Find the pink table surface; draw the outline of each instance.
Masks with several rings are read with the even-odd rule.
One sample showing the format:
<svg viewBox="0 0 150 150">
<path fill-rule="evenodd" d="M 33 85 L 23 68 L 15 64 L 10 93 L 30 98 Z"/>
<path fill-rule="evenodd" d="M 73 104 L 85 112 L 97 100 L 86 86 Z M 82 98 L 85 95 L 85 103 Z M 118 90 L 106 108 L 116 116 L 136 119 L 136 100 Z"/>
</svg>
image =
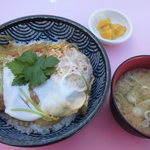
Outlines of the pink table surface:
<svg viewBox="0 0 150 150">
<path fill-rule="evenodd" d="M 0 24 L 15 18 L 29 15 L 42 14 L 56 15 L 68 18 L 73 20 L 87 27 L 88 27 L 87 22 L 90 14 L 97 9 L 106 8 L 113 8 L 118 9 L 124 12 L 132 20 L 133 26 L 134 31 L 132 37 L 126 42 L 122 44 L 113 46 L 105 46 L 108 55 L 110 60 L 112 73 L 113 74 L 118 65 L 123 61 L 128 58 L 136 55 L 145 54 L 150 54 L 150 22 L 149 18 L 150 12 L 150 0 L 86 0 L 58 0 L 54 3 L 51 3 L 50 0 L 0 0 Z M 71 137 L 61 142 L 51 145 L 33 148 L 22 148 L 16 147 L 0 144 L 0 150 L 23 150 L 27 149 L 38 150 L 93 150 L 91 149 L 98 150 L 150 150 L 150 143 L 148 139 L 143 139 L 132 135 L 123 130 L 115 121 L 111 113 L 109 106 L 109 97 L 108 97 L 103 108 L 89 124 L 78 133 Z"/>
</svg>

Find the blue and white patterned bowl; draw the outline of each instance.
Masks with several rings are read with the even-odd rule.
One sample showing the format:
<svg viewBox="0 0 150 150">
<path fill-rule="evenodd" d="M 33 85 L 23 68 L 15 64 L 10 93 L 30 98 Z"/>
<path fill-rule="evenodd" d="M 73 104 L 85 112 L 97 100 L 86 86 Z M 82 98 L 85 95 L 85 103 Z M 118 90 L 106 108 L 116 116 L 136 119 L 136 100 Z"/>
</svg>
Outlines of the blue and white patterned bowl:
<svg viewBox="0 0 150 150">
<path fill-rule="evenodd" d="M 81 25 L 75 22 L 65 18 L 55 16 L 43 15 L 38 15 L 34 16 L 28 16 L 13 20 L 4 24 L 0 26 L 0 34 L 4 34 L 9 35 L 14 38 L 18 42 L 23 42 L 28 43 L 33 40 L 46 40 L 56 42 L 59 40 L 66 40 L 69 42 L 74 43 L 78 46 L 80 51 L 86 55 L 90 60 L 93 68 L 95 79 L 93 84 L 91 93 L 89 101 L 89 105 L 88 110 L 86 115 L 84 116 L 77 115 L 75 119 L 70 125 L 50 134 L 45 135 L 33 134 L 27 135 L 22 133 L 6 123 L 6 122 L 0 115 L 0 142 L 11 145 L 18 146 L 37 146 L 54 143 L 69 137 L 78 131 L 83 127 L 94 117 L 98 110 L 100 110 L 104 103 L 108 90 L 110 83 L 110 66 L 108 58 L 104 48 L 100 42 L 97 39 L 91 32 Z M 5 43 L 7 41 L 0 41 Z"/>
</svg>

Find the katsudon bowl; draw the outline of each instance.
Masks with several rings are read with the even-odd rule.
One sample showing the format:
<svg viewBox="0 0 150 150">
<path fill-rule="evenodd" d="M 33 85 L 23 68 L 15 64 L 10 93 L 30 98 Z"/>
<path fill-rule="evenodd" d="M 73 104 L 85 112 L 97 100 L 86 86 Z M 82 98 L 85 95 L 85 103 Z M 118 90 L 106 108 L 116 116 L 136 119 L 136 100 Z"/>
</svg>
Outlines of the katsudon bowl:
<svg viewBox="0 0 150 150">
<path fill-rule="evenodd" d="M 105 101 L 108 92 L 110 81 L 110 66 L 109 61 L 107 55 L 103 46 L 91 32 L 87 29 L 81 25 L 71 20 L 64 18 L 56 16 L 44 15 L 36 15 L 34 16 L 29 16 L 16 19 L 8 22 L 0 26 L 0 35 L 6 35 L 10 37 L 15 40 L 15 44 L 22 45 L 22 44 L 27 45 L 33 43 L 39 43 L 39 41 L 49 42 L 53 43 L 57 43 L 63 40 L 67 41 L 68 43 L 72 43 L 76 45 L 81 53 L 83 53 L 89 60 L 91 64 L 93 72 L 94 80 L 92 84 L 88 101 L 88 105 L 86 113 L 83 115 L 77 113 L 71 122 L 65 124 L 55 131 L 55 129 L 46 134 L 32 133 L 23 133 L 19 130 L 10 124 L 4 116 L 5 112 L 0 112 L 0 142 L 3 143 L 15 146 L 29 147 L 34 146 L 40 146 L 57 142 L 67 138 L 76 133 L 88 123 L 91 121 L 91 120 L 102 107 Z M 0 41 L 0 45 L 5 48 L 9 42 L 7 39 L 1 38 Z"/>
</svg>

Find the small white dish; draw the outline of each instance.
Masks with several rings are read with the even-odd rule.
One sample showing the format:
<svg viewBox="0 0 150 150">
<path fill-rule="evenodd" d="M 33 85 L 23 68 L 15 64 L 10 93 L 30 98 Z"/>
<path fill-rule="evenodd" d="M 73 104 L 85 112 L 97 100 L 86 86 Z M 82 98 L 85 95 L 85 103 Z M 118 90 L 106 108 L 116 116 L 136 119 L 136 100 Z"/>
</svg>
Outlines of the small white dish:
<svg viewBox="0 0 150 150">
<path fill-rule="evenodd" d="M 91 14 L 89 18 L 88 23 L 89 28 L 91 31 L 103 44 L 112 45 L 118 44 L 124 42 L 129 39 L 129 38 L 131 35 L 133 31 L 133 29 L 132 24 L 130 20 L 126 15 L 119 11 L 114 9 L 100 9 L 102 10 L 98 10 Z M 111 19 L 111 23 L 116 24 L 120 24 L 126 26 L 127 29 L 125 33 L 121 36 L 117 38 L 112 40 L 108 40 L 104 38 L 100 35 L 98 30 L 96 28 L 99 22 L 99 20 L 103 19 L 107 19 L 105 18 L 109 18 Z"/>
</svg>

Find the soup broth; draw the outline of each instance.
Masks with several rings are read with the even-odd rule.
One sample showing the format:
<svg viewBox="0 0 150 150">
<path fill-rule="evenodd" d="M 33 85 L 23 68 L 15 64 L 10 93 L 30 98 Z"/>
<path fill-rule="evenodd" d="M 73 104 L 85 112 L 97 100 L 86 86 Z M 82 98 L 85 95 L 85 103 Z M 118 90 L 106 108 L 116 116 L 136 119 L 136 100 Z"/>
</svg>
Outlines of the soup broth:
<svg viewBox="0 0 150 150">
<path fill-rule="evenodd" d="M 118 108 L 126 120 L 134 127 L 141 132 L 150 135 L 150 70 L 146 69 L 136 69 L 126 73 L 122 76 L 121 76 L 116 85 L 114 91 L 114 99 Z"/>
</svg>

